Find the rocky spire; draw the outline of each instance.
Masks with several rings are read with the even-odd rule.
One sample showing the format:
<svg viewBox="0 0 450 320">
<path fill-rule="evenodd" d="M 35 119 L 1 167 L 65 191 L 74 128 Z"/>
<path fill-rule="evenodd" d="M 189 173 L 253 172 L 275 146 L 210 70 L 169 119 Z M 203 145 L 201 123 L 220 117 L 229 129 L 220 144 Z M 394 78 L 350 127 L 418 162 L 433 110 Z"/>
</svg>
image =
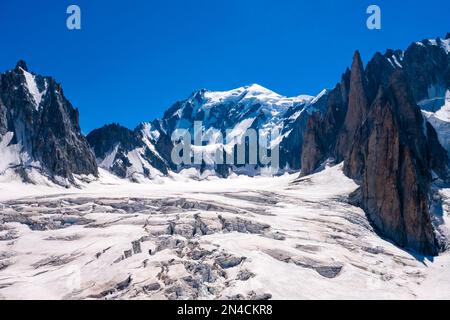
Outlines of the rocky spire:
<svg viewBox="0 0 450 320">
<path fill-rule="evenodd" d="M 435 237 L 429 210 L 432 178 L 432 171 L 443 179 L 447 179 L 449 158 L 446 151 L 439 142 L 436 132 L 432 126 L 425 121 L 416 102 L 421 93 L 413 83 L 421 76 L 426 76 L 431 72 L 438 74 L 436 68 L 420 58 L 430 53 L 426 49 L 413 47 L 406 52 L 402 61 L 400 52 L 389 51 L 386 55 L 376 54 L 364 71 L 359 53 L 355 53 L 347 87 L 345 80 L 341 81 L 341 89 L 343 108 L 346 112 L 343 117 L 336 117 L 336 103 L 329 103 L 327 114 L 322 117 L 311 117 L 305 137 L 302 158 L 302 175 L 312 174 L 326 159 L 335 157 L 339 162 L 344 161 L 344 174 L 360 183 L 358 203 L 366 212 L 375 229 L 382 235 L 392 240 L 399 245 L 426 255 L 437 255 L 440 249 L 440 245 Z M 403 66 L 395 67 L 392 62 L 394 53 Z M 442 58 L 441 69 L 446 70 L 446 63 Z M 419 69 L 416 65 L 415 61 L 421 61 Z M 436 56 L 440 57 L 442 53 L 437 51 Z"/>
<path fill-rule="evenodd" d="M 356 133 L 349 155 L 346 157 L 344 171 L 349 177 L 361 177 L 361 192 L 360 205 L 365 210 L 375 229 L 401 246 L 411 249 L 426 255 L 436 255 L 439 250 L 429 212 L 428 197 L 431 180 L 431 167 L 427 137 L 423 130 L 423 119 L 418 108 L 412 99 L 404 74 L 400 70 L 391 77 L 390 85 L 385 89 L 381 87 L 364 124 Z M 429 130 L 433 130 L 430 125 Z"/>
<path fill-rule="evenodd" d="M 339 161 L 344 158 L 348 151 L 348 149 L 351 145 L 353 141 L 353 134 L 361 125 L 367 116 L 369 106 L 366 89 L 367 87 L 367 82 L 361 57 L 359 52 L 357 50 L 354 55 L 351 69 L 350 84 L 348 102 L 348 109 L 340 137 L 337 144 L 337 160 Z"/>
<path fill-rule="evenodd" d="M 303 151 L 301 157 L 301 164 L 302 168 L 301 175 L 302 177 L 310 174 L 314 172 L 319 166 L 324 159 L 324 155 L 326 154 L 326 150 L 324 150 L 324 142 L 325 140 L 320 113 L 316 112 L 308 119 L 307 127 L 305 133 L 303 143 Z"/>
</svg>

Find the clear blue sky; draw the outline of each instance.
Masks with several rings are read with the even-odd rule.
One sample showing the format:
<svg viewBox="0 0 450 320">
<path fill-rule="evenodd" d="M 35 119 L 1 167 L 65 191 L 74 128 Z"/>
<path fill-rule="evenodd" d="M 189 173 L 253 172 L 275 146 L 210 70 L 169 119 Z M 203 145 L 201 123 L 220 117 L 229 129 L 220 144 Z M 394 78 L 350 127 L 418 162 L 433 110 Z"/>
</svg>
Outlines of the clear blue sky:
<svg viewBox="0 0 450 320">
<path fill-rule="evenodd" d="M 284 95 L 317 94 L 322 88 L 335 86 L 346 66 L 350 65 L 353 51 L 359 48 L 365 62 L 377 51 L 383 51 L 387 48 L 406 48 L 410 42 L 431 37 L 443 36 L 450 31 L 450 0 L 407 1 L 323 0 L 136 0 L 121 1 L 91 0 L 70 0 L 8 1 L 0 0 L 0 28 L 1 32 L 0 71 L 12 69 L 18 59 L 25 59 L 33 72 L 54 76 L 62 84 L 66 95 L 79 111 L 83 133 L 107 123 L 118 122 L 133 129 L 140 121 L 148 121 L 161 116 L 164 110 L 177 100 L 183 99 L 197 89 L 225 90 L 253 83 L 258 83 Z M 378 4 L 382 10 L 382 31 L 369 31 L 366 27 L 366 9 L 369 4 Z M 82 12 L 82 31 L 69 31 L 66 27 L 66 7 L 71 4 L 80 5 Z"/>
</svg>

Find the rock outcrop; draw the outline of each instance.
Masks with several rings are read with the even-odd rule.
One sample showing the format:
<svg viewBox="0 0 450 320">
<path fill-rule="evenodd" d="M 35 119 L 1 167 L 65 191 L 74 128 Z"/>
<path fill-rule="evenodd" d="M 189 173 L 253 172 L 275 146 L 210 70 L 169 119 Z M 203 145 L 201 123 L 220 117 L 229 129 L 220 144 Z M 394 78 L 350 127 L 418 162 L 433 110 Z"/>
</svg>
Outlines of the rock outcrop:
<svg viewBox="0 0 450 320">
<path fill-rule="evenodd" d="M 164 157 L 159 154 L 158 150 L 161 146 L 161 142 L 157 143 L 147 127 L 142 125 L 138 127 L 133 131 L 118 124 L 111 124 L 98 129 L 93 130 L 87 137 L 88 142 L 92 147 L 96 155 L 98 166 L 111 172 L 121 178 L 128 178 L 136 182 L 140 181 L 144 178 L 153 178 L 159 175 L 167 175 L 170 167 Z"/>
<path fill-rule="evenodd" d="M 78 112 L 65 97 L 61 86 L 52 78 L 29 73 L 25 61 L 19 61 L 16 68 L 0 75 L 0 133 L 3 137 L 3 144 L 12 151 L 8 163 L 2 163 L 2 174 L 20 174 L 24 180 L 33 182 L 32 172 L 38 172 L 59 184 L 71 184 L 75 182 L 75 175 L 90 175 L 97 176 L 98 173 L 94 155 L 80 129 Z"/>
<path fill-rule="evenodd" d="M 405 51 L 402 63 L 405 72 L 415 100 L 417 102 L 429 99 L 434 99 L 445 96 L 445 90 L 450 87 L 450 56 L 447 48 L 444 49 L 444 40 L 448 47 L 449 40 L 438 39 L 432 40 L 426 40 L 413 44 Z M 434 104 L 432 106 L 424 107 L 428 109 L 438 108 L 438 105 Z"/>
<path fill-rule="evenodd" d="M 330 94 L 327 111 L 324 115 L 316 114 L 310 118 L 303 143 L 302 164 L 302 176 L 313 173 L 326 161 L 344 162 L 344 173 L 360 184 L 359 197 L 359 204 L 366 212 L 376 230 L 399 245 L 426 255 L 436 255 L 440 250 L 429 210 L 430 204 L 430 188 L 434 178 L 447 179 L 449 158 L 447 152 L 440 143 L 438 135 L 432 125 L 426 121 L 417 102 L 428 99 L 432 100 L 442 93 L 432 91 L 450 87 L 446 81 L 448 69 L 448 53 L 440 39 L 435 42 L 423 42 L 414 44 L 405 52 L 388 50 L 384 55 L 377 53 L 364 69 L 359 53 L 355 53 L 350 74 L 343 77 L 342 81 Z"/>
<path fill-rule="evenodd" d="M 348 98 L 348 109 L 341 132 L 338 138 L 336 149 L 336 157 L 338 162 L 339 162 L 346 157 L 350 147 L 352 146 L 353 142 L 354 133 L 361 125 L 365 120 L 369 111 L 369 105 L 367 91 L 367 81 L 362 61 L 361 60 L 360 53 L 357 51 L 354 56 L 351 71 Z"/>
<path fill-rule="evenodd" d="M 424 121 L 418 108 L 414 103 L 406 82 L 400 71 L 393 75 L 390 85 L 385 89 L 380 87 L 379 93 L 372 105 L 369 116 L 353 137 L 354 141 L 349 154 L 345 159 L 344 173 L 349 176 L 361 182 L 361 205 L 376 228 L 385 236 L 393 240 L 402 247 L 410 248 L 427 255 L 437 255 L 439 246 L 435 239 L 429 211 L 429 191 L 432 178 L 431 173 L 433 169 L 433 156 L 427 136 L 428 131 L 433 136 L 434 129 L 430 126 L 424 127 Z M 445 150 L 435 150 L 445 161 L 438 166 L 445 166 L 448 160 L 445 156 Z"/>
<path fill-rule="evenodd" d="M 323 115 L 320 113 L 315 113 L 309 118 L 307 127 L 304 134 L 303 147 L 301 155 L 301 176 L 306 176 L 312 173 L 321 166 L 324 161 L 328 159 L 335 159 L 337 155 L 336 150 L 337 137 L 343 127 L 347 112 L 348 104 L 348 98 L 350 83 L 351 73 L 349 69 L 343 74 L 341 82 L 329 93 L 327 104 L 327 112 Z"/>
</svg>

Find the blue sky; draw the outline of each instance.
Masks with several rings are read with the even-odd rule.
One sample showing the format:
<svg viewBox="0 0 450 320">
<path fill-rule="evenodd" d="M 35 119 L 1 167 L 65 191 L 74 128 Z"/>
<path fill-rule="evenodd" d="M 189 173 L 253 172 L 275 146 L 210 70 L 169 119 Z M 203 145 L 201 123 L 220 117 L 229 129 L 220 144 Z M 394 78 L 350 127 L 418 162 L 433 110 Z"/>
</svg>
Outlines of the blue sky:
<svg viewBox="0 0 450 320">
<path fill-rule="evenodd" d="M 54 76 L 63 86 L 66 96 L 80 111 L 80 120 L 84 134 L 106 123 L 117 122 L 133 129 L 140 121 L 148 121 L 158 117 L 174 102 L 184 98 L 197 89 L 225 90 L 257 82 L 283 95 L 316 94 L 326 87 L 332 87 L 339 79 L 341 74 L 350 63 L 354 50 L 359 48 L 365 62 L 377 51 L 384 51 L 388 48 L 405 48 L 413 41 L 445 35 L 450 29 L 449 16 L 450 0 L 409 1 L 321 0 L 141 0 L 116 1 L 96 0 L 52 0 L 28 1 L 0 1 L 0 30 L 2 30 L 0 52 L 0 71 L 12 69 L 18 59 L 25 59 L 33 72 Z M 366 28 L 366 8 L 371 4 L 378 4 L 382 10 L 382 31 L 371 31 Z M 66 27 L 66 7 L 71 4 L 79 5 L 82 12 L 82 31 L 69 31 Z"/>
</svg>

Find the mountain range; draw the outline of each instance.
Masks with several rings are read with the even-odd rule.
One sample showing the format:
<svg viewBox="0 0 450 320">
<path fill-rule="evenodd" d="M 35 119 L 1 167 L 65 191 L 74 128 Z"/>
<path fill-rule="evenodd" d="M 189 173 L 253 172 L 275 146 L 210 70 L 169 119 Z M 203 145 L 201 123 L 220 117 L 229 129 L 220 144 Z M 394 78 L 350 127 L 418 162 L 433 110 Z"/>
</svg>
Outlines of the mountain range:
<svg viewBox="0 0 450 320">
<path fill-rule="evenodd" d="M 194 168 L 200 176 L 216 175 L 225 178 L 233 174 L 258 175 L 265 171 L 263 164 L 245 165 L 215 164 L 206 160 L 201 165 L 183 166 L 175 165 L 170 158 L 174 144 L 170 138 L 177 129 L 192 129 L 194 121 L 202 121 L 204 133 L 215 130 L 224 133 L 228 130 L 241 143 L 245 143 L 244 134 L 250 128 L 270 132 L 277 128 L 281 135 L 273 142 L 280 150 L 280 169 L 272 174 L 300 172 L 302 179 L 328 166 L 344 162 L 344 173 L 361 185 L 349 200 L 363 208 L 377 231 L 400 246 L 428 255 L 435 255 L 444 249 L 445 243 L 434 226 L 432 209 L 435 199 L 433 189 L 448 181 L 448 171 L 450 144 L 450 33 L 444 38 L 425 40 L 413 43 L 405 50 L 387 50 L 384 54 L 378 53 L 364 66 L 359 51 L 355 53 L 351 66 L 343 74 L 340 81 L 334 88 L 324 90 L 315 96 L 285 97 L 255 84 L 224 92 L 200 90 L 167 109 L 161 119 L 140 123 L 133 131 L 118 124 L 110 124 L 94 130 L 85 137 L 81 134 L 78 112 L 65 97 L 61 85 L 52 78 L 37 75 L 29 71 L 25 61 L 19 61 L 14 69 L 0 75 L 0 181 L 20 180 L 31 183 L 54 183 L 68 187 L 99 178 L 99 167 L 121 178 L 138 183 Z M 205 152 L 209 146 L 201 146 L 199 152 Z"/>
</svg>

